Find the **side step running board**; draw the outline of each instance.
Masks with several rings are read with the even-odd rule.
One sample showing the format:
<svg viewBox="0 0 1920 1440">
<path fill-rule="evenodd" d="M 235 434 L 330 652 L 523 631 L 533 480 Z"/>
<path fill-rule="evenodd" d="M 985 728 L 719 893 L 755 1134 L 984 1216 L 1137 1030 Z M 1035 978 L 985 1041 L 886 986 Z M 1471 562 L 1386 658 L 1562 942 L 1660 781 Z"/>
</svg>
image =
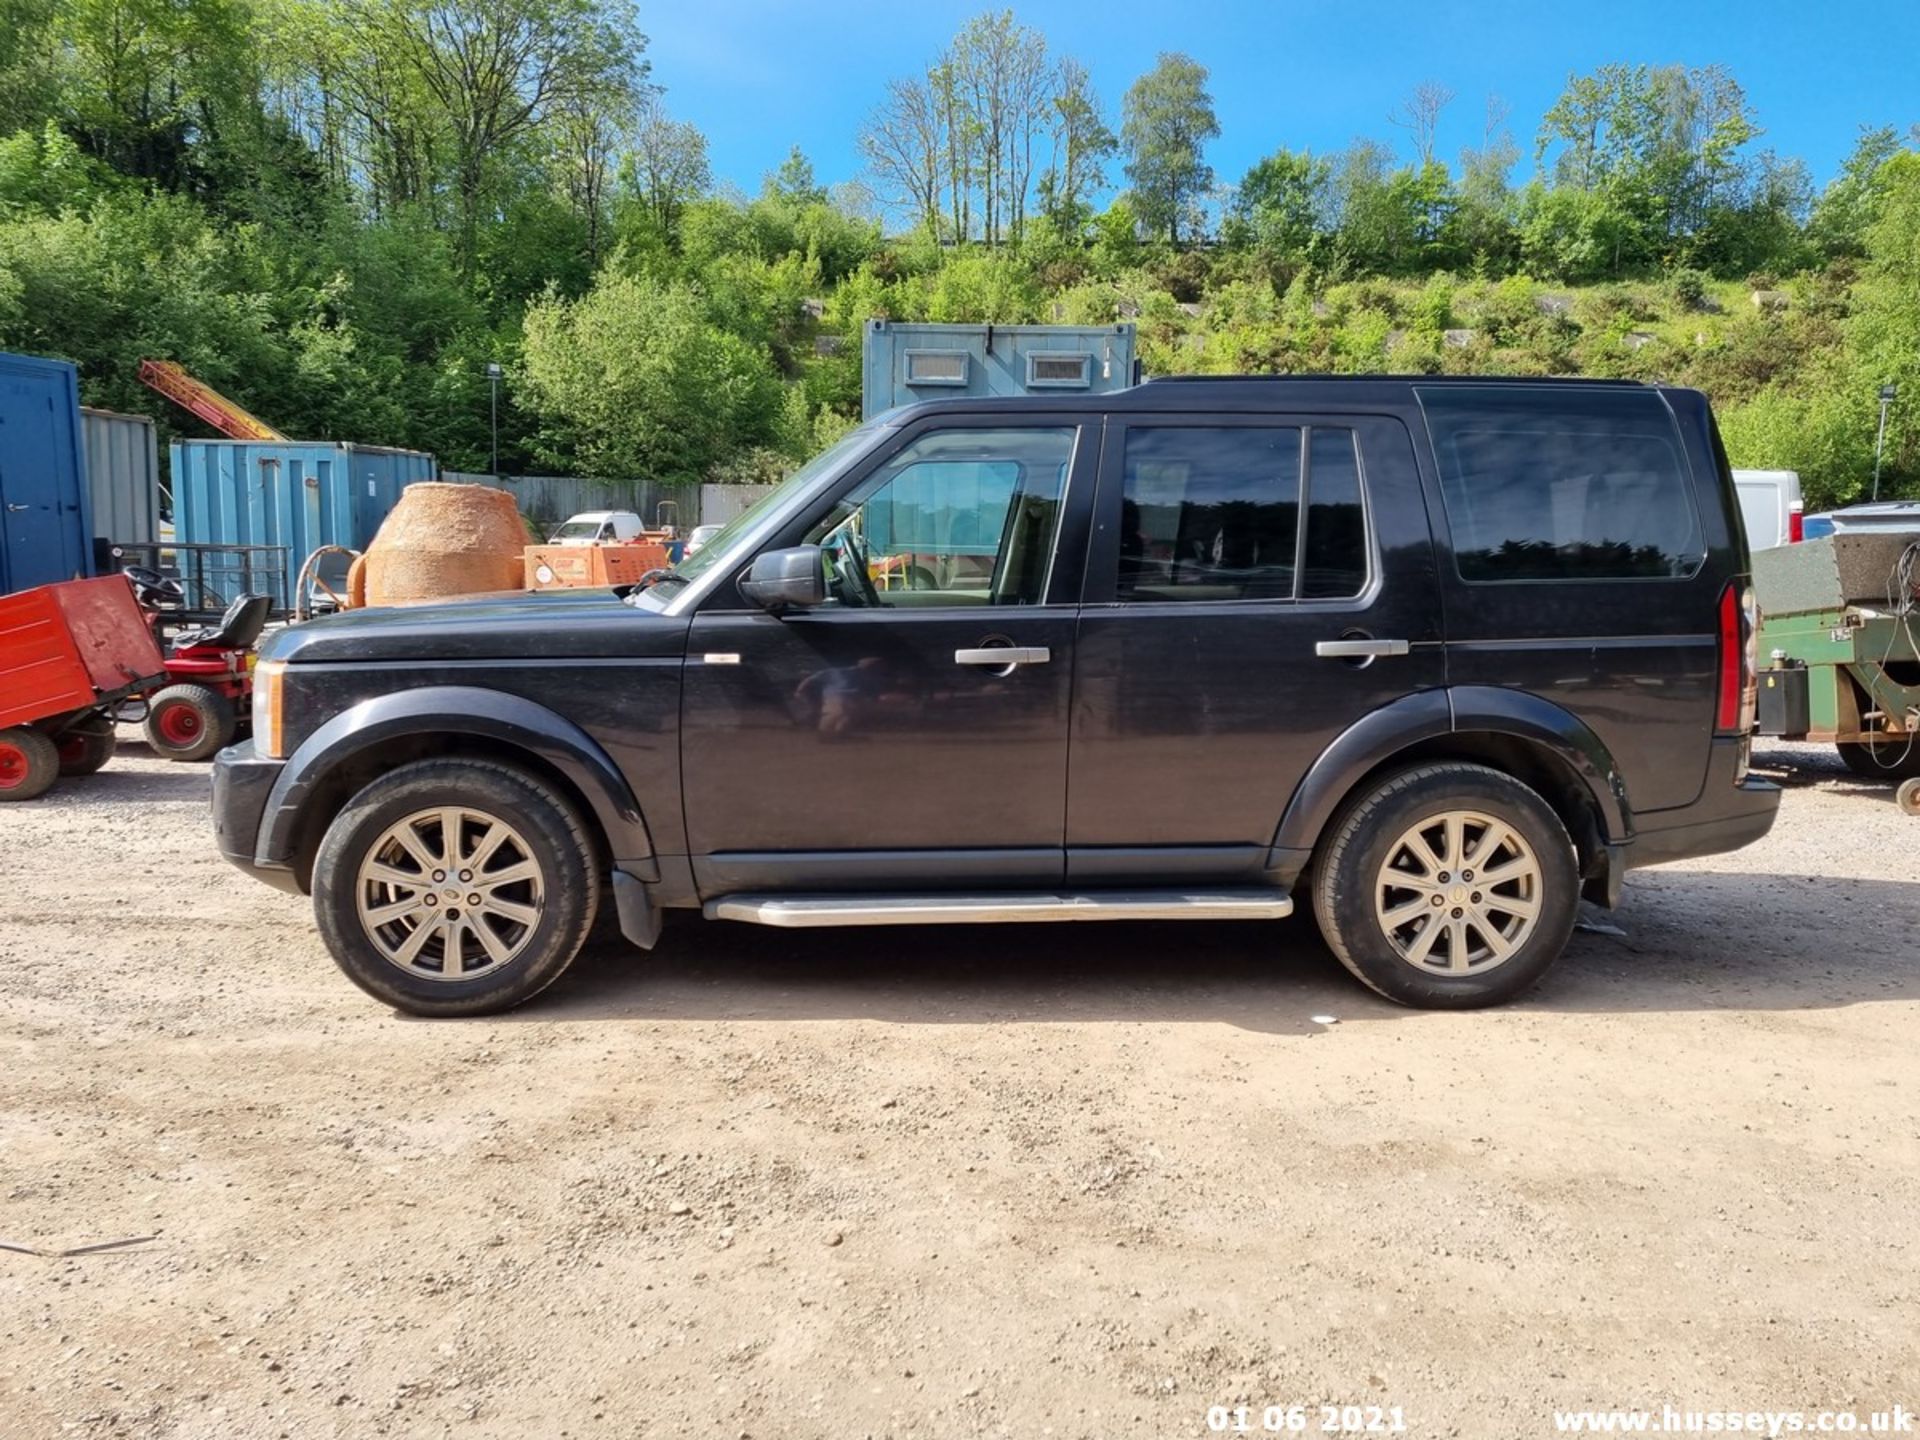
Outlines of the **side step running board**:
<svg viewBox="0 0 1920 1440">
<path fill-rule="evenodd" d="M 1292 913 L 1292 899 L 1276 889 L 1096 891 L 1072 894 L 954 894 L 921 896 L 793 895 L 730 895 L 708 901 L 703 908 L 706 917 L 790 928 L 810 927 L 1120 920 L 1256 920 L 1284 918 Z"/>
</svg>

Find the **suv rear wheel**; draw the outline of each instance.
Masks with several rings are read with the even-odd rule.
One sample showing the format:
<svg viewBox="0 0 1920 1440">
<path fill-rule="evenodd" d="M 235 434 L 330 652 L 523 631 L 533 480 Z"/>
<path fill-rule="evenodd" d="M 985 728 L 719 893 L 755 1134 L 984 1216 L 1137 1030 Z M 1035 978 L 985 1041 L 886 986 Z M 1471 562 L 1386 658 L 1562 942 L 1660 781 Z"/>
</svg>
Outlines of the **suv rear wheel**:
<svg viewBox="0 0 1920 1440">
<path fill-rule="evenodd" d="M 1471 1008 L 1502 1003 L 1530 989 L 1562 953 L 1576 917 L 1579 881 L 1574 847 L 1559 817 L 1534 790 L 1502 772 L 1468 762 L 1424 764 L 1389 776 L 1335 819 L 1312 885 L 1315 913 L 1330 949 L 1355 976 L 1388 999 L 1422 1008 Z"/>
<path fill-rule="evenodd" d="M 323 939 L 340 968 L 362 989 L 400 1010 L 422 1016 L 477 1015 L 505 1010 L 532 997 L 560 976 L 577 955 L 598 906 L 599 883 L 592 845 L 575 810 L 545 783 L 518 769 L 489 761 L 448 759 L 412 763 L 379 778 L 359 792 L 330 825 L 316 857 L 312 886 L 316 917 Z"/>
</svg>

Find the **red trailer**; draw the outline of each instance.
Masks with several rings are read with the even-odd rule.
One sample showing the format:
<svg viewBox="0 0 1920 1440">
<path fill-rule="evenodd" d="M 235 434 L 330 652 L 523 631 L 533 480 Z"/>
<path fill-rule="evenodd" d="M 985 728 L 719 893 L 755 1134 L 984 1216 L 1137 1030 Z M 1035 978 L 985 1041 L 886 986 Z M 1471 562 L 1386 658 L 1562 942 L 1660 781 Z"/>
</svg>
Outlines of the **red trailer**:
<svg viewBox="0 0 1920 1440">
<path fill-rule="evenodd" d="M 59 775 L 87 775 L 100 768 L 113 753 L 114 732 L 108 706 L 153 689 L 166 680 L 165 662 L 127 577 L 117 575 L 44 586 L 0 597 L 0 802 L 30 799 L 44 792 Z"/>
</svg>

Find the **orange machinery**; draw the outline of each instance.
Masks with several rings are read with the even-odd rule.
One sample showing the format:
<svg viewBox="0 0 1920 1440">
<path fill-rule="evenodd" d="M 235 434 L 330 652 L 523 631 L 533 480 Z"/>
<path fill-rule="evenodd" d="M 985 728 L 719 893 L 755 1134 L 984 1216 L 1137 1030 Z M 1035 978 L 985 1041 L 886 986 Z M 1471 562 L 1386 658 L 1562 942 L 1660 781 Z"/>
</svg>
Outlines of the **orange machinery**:
<svg viewBox="0 0 1920 1440">
<path fill-rule="evenodd" d="M 147 359 L 140 362 L 138 377 L 144 384 L 170 399 L 231 439 L 267 441 L 286 440 L 286 436 L 203 382 L 196 379 L 175 362 Z"/>
<path fill-rule="evenodd" d="M 569 588 L 600 588 L 636 584 L 650 571 L 668 568 L 671 562 L 665 545 L 652 540 L 634 543 L 577 546 L 543 545 L 527 546 L 524 553 L 525 585 L 530 591 Z"/>
</svg>

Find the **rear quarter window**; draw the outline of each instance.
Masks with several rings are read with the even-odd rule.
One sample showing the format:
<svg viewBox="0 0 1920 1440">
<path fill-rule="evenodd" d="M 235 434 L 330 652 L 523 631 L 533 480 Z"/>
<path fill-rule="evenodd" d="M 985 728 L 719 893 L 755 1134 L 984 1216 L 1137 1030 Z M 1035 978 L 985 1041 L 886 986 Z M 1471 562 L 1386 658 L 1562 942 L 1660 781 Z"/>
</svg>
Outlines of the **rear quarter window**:
<svg viewBox="0 0 1920 1440">
<path fill-rule="evenodd" d="M 1696 574 L 1704 562 L 1705 550 L 1691 473 L 1672 414 L 1656 392 L 1645 390 L 1518 389 L 1468 386 L 1416 388 L 1432 439 L 1458 572 L 1468 582 L 1683 579 Z"/>
</svg>

